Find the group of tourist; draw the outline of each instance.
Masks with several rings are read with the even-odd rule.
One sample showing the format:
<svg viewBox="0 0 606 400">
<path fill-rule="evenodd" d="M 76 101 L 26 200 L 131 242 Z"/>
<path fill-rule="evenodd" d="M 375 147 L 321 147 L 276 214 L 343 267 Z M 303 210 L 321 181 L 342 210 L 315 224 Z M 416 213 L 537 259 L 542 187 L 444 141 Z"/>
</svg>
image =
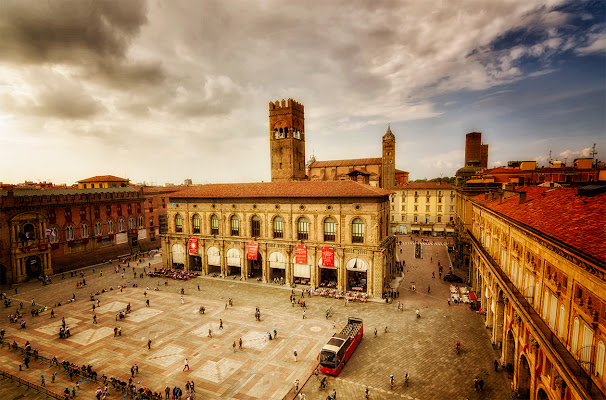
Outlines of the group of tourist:
<svg viewBox="0 0 606 400">
<path fill-rule="evenodd" d="M 180 270 L 166 269 L 163 268 L 159 269 L 154 268 L 154 272 L 150 271 L 146 273 L 150 277 L 158 277 L 175 279 L 180 280 L 187 280 L 199 276 L 199 272 L 192 272 L 184 270 Z"/>
</svg>

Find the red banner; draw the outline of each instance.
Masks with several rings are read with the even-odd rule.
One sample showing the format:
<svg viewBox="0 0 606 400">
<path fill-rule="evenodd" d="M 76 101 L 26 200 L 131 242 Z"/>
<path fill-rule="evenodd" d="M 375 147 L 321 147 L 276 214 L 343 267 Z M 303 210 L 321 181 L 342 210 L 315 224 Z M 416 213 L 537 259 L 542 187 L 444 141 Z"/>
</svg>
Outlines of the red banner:
<svg viewBox="0 0 606 400">
<path fill-rule="evenodd" d="M 198 253 L 198 240 L 195 238 L 190 238 L 188 244 L 189 254 L 193 254 L 197 255 Z"/>
<path fill-rule="evenodd" d="M 48 244 L 44 243 L 38 245 L 38 250 L 40 251 L 44 251 L 48 249 Z"/>
<path fill-rule="evenodd" d="M 20 247 L 19 249 L 23 252 L 25 253 L 30 251 L 30 246 L 26 246 L 24 247 Z"/>
<path fill-rule="evenodd" d="M 295 245 L 295 263 L 300 264 L 307 264 L 307 256 L 306 245 L 302 244 L 299 244 Z"/>
<path fill-rule="evenodd" d="M 322 266 L 327 267 L 334 267 L 334 247 L 322 247 Z"/>
<path fill-rule="evenodd" d="M 248 248 L 247 259 L 250 260 L 257 260 L 258 258 L 258 242 L 248 242 Z"/>
</svg>

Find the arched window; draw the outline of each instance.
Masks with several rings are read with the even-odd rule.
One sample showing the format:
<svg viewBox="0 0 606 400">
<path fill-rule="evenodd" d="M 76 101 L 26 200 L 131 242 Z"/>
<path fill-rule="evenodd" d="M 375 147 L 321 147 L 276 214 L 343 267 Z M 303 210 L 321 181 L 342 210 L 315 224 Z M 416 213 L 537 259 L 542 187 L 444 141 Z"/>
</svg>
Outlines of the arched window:
<svg viewBox="0 0 606 400">
<path fill-rule="evenodd" d="M 101 222 L 97 221 L 96 223 L 95 221 L 94 230 L 95 236 L 101 236 L 102 234 L 102 229 Z"/>
<path fill-rule="evenodd" d="M 73 226 L 70 225 L 66 227 L 66 240 L 69 241 L 74 240 L 74 235 Z"/>
<path fill-rule="evenodd" d="M 124 232 L 125 228 L 124 223 L 124 221 L 121 217 L 118 221 L 118 229 L 120 232 Z"/>
<path fill-rule="evenodd" d="M 280 216 L 276 216 L 273 221 L 273 237 L 276 238 L 283 238 L 283 220 Z"/>
<path fill-rule="evenodd" d="M 195 214 L 192 219 L 193 233 L 198 234 L 200 233 L 200 218 L 198 214 Z"/>
<path fill-rule="evenodd" d="M 565 306 L 562 304 L 560 307 L 559 314 L 558 333 L 560 337 L 563 337 L 564 333 L 564 329 L 565 313 Z"/>
<path fill-rule="evenodd" d="M 231 235 L 234 236 L 239 236 L 239 218 L 235 215 L 234 214 L 231 218 L 230 222 L 231 228 Z"/>
<path fill-rule="evenodd" d="M 108 234 L 113 234 L 114 232 L 114 228 L 112 219 L 107 222 L 107 230 Z"/>
<path fill-rule="evenodd" d="M 56 227 L 50 228 L 51 232 L 50 231 L 49 239 L 50 243 L 56 243 L 59 241 L 58 232 Z"/>
<path fill-rule="evenodd" d="M 154 225 L 154 217 L 152 216 L 150 217 L 149 218 L 149 223 L 150 227 L 153 227 Z"/>
<path fill-rule="evenodd" d="M 603 341 L 599 341 L 597 347 L 596 360 L 595 364 L 596 366 L 595 371 L 595 375 L 602 378 L 603 374 L 604 366 L 606 354 L 605 353 L 605 345 Z"/>
<path fill-rule="evenodd" d="M 577 350 L 578 345 L 579 327 L 579 321 L 578 317 L 575 317 L 573 325 L 572 339 L 571 342 L 571 353 L 576 356 L 578 349 Z"/>
<path fill-rule="evenodd" d="M 297 224 L 297 228 L 298 240 L 306 240 L 308 239 L 309 231 L 309 225 L 308 220 L 304 217 L 300 217 L 298 220 Z"/>
<path fill-rule="evenodd" d="M 83 223 L 81 226 L 81 234 L 82 238 L 88 238 L 89 234 L 88 227 L 86 223 Z"/>
<path fill-rule="evenodd" d="M 138 219 L 138 228 L 143 228 L 144 226 L 144 220 L 143 216 L 139 216 Z"/>
<path fill-rule="evenodd" d="M 364 241 L 364 224 L 363 220 L 359 218 L 355 218 L 352 222 L 352 243 L 363 243 Z"/>
<path fill-rule="evenodd" d="M 219 233 L 219 218 L 216 216 L 218 215 L 213 214 L 211 217 L 211 234 L 216 235 L 220 234 Z"/>
<path fill-rule="evenodd" d="M 329 217 L 324 220 L 324 241 L 335 241 L 335 237 L 336 227 L 335 220 L 331 217 Z"/>
<path fill-rule="evenodd" d="M 178 213 L 175 217 L 175 231 L 178 233 L 183 232 L 183 220 L 181 215 L 179 214 Z"/>
<path fill-rule="evenodd" d="M 252 236 L 254 237 L 258 237 L 260 236 L 260 232 L 261 220 L 257 215 L 253 216 L 251 222 L 252 232 Z"/>
<path fill-rule="evenodd" d="M 130 217 L 129 220 L 128 225 L 129 223 L 129 229 L 134 229 L 135 227 L 135 223 L 134 218 Z"/>
</svg>

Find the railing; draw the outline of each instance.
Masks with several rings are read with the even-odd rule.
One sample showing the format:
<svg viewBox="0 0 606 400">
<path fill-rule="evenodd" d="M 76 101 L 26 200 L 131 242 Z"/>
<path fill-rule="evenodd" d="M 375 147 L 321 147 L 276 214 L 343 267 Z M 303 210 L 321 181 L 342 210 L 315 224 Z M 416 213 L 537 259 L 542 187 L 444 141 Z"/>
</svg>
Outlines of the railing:
<svg viewBox="0 0 606 400">
<path fill-rule="evenodd" d="M 508 277 L 501 269 L 489 253 L 485 250 L 477 239 L 469 229 L 467 231 L 471 240 L 490 264 L 494 273 L 500 280 L 501 285 L 507 288 L 511 296 L 515 298 L 519 307 L 525 311 L 527 319 L 544 342 L 551 345 L 551 351 L 568 376 L 569 381 L 577 380 L 582 388 L 593 400 L 606 399 L 606 396 L 591 378 L 588 373 L 572 355 L 565 346 L 558 338 L 543 319 L 525 297 L 515 286 Z"/>
<path fill-rule="evenodd" d="M 55 393 L 45 387 L 38 385 L 28 381 L 2 370 L 0 370 L 0 376 L 11 380 L 20 384 L 20 385 L 24 385 L 41 393 L 51 398 L 61 400 L 65 398 L 62 395 Z"/>
</svg>

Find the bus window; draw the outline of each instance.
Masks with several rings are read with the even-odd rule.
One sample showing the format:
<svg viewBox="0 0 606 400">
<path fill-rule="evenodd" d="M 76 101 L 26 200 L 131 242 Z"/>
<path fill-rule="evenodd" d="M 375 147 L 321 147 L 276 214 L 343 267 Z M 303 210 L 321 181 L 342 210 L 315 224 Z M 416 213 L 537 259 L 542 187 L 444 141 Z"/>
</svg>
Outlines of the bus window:
<svg viewBox="0 0 606 400">
<path fill-rule="evenodd" d="M 322 350 L 320 356 L 320 361 L 321 365 L 322 365 L 329 368 L 334 368 L 335 366 L 335 353 L 333 352 Z"/>
</svg>

